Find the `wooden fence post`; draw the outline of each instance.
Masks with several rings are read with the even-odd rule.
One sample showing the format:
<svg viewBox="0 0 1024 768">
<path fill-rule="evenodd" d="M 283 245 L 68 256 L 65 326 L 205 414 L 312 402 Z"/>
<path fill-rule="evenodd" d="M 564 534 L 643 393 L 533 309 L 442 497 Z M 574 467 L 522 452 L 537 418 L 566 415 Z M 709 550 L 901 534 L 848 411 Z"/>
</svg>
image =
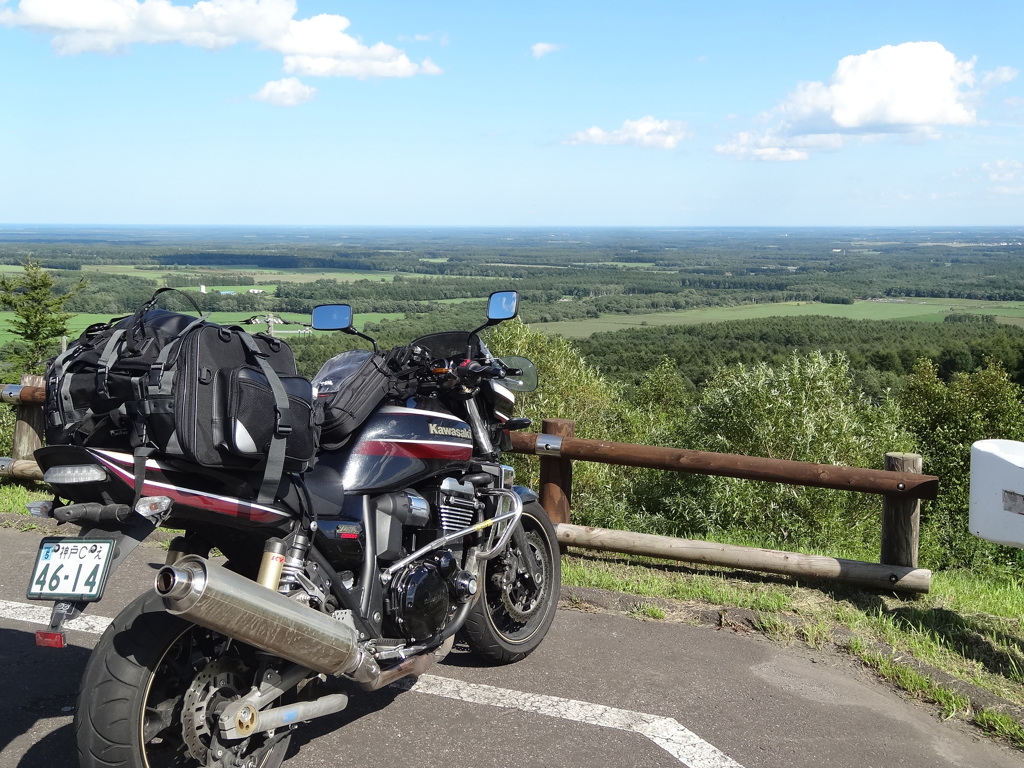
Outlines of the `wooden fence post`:
<svg viewBox="0 0 1024 768">
<path fill-rule="evenodd" d="M 545 455 L 541 442 L 544 438 L 539 438 L 537 452 L 540 457 L 540 502 L 546 511 L 552 523 L 571 523 L 572 460 L 556 456 L 558 450 L 552 450 L 552 455 Z M 574 421 L 564 419 L 543 419 L 542 424 L 543 433 L 557 438 L 574 437 Z"/>
<path fill-rule="evenodd" d="M 23 403 L 17 406 L 17 414 L 13 437 L 12 454 L 12 460 L 33 460 L 34 451 L 42 446 L 44 430 L 44 409 L 34 404 Z M 43 376 L 26 374 L 21 376 L 20 383 L 26 386 L 42 387 L 46 385 Z"/>
<path fill-rule="evenodd" d="M 880 564 L 918 568 L 919 531 L 921 503 L 920 499 L 904 498 L 886 494 L 883 498 L 883 507 Z M 886 453 L 885 458 L 885 470 L 921 474 L 923 470 L 923 460 L 920 455 L 907 453 Z"/>
</svg>

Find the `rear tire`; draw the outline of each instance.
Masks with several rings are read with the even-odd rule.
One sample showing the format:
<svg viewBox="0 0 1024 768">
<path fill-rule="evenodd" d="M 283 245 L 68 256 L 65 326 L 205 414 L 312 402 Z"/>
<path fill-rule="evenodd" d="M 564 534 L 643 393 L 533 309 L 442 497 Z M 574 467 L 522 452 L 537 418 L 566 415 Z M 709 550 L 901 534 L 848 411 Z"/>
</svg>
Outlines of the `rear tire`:
<svg viewBox="0 0 1024 768">
<path fill-rule="evenodd" d="M 560 555 L 555 532 L 546 512 L 538 502 L 525 503 L 521 521 L 529 552 L 516 552 L 515 538 L 510 544 L 508 552 L 482 564 L 479 582 L 482 593 L 471 611 L 461 634 L 475 656 L 494 665 L 519 661 L 538 647 L 545 636 L 556 613 L 561 581 Z M 534 583 L 515 566 L 521 556 L 531 557 L 541 578 L 539 585 Z"/>
<path fill-rule="evenodd" d="M 84 673 L 73 722 L 80 768 L 164 768 L 205 765 L 193 754 L 209 746 L 216 727 L 211 724 L 214 705 L 235 694 L 247 693 L 255 675 L 251 647 L 232 642 L 225 647 L 226 638 L 164 611 L 161 597 L 151 592 L 130 603 L 109 626 L 91 654 Z M 240 756 L 259 768 L 279 768 L 284 759 L 291 733 L 278 740 L 269 742 L 261 736 L 224 745 L 224 765 L 233 765 L 231 759 Z"/>
</svg>

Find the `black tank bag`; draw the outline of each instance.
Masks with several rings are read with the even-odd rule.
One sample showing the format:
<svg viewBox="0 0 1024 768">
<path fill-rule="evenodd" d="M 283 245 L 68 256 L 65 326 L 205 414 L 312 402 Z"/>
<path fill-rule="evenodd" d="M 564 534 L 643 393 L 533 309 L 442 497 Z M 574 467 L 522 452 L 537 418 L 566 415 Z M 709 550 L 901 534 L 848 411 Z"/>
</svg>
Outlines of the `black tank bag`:
<svg viewBox="0 0 1024 768">
<path fill-rule="evenodd" d="M 394 356 L 403 347 L 389 352 L 352 350 L 340 353 L 326 362 L 313 380 L 317 393 L 315 402 L 316 418 L 320 427 L 320 447 L 326 450 L 336 450 L 344 445 L 350 436 L 386 398 L 399 400 L 408 397 L 416 392 L 416 382 L 409 371 L 399 372 Z"/>
</svg>

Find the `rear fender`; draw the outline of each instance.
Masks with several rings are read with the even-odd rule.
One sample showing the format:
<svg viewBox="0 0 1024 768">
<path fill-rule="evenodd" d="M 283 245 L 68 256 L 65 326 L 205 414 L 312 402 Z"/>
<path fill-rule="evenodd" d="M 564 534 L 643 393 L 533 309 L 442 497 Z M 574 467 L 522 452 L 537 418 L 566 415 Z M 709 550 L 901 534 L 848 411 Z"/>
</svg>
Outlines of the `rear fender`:
<svg viewBox="0 0 1024 768">
<path fill-rule="evenodd" d="M 109 579 L 131 552 L 155 530 L 159 521 L 134 514 L 129 520 L 113 529 L 107 526 L 102 527 L 87 523 L 81 526 L 77 538 L 87 538 L 100 537 L 114 540 L 114 557 L 110 564 L 107 578 Z M 92 601 L 62 601 L 55 602 L 51 610 L 49 625 L 45 631 L 61 637 L 61 648 L 65 644 L 63 628 L 64 623 L 81 615 Z"/>
</svg>

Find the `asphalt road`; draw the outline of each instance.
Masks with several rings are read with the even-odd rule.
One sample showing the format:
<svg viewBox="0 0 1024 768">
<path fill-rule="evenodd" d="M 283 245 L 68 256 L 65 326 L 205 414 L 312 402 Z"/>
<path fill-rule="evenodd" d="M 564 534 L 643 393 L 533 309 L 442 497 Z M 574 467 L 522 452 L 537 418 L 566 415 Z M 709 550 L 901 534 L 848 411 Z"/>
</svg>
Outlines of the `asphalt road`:
<svg viewBox="0 0 1024 768">
<path fill-rule="evenodd" d="M 390 768 L 397 766 L 500 768 L 523 765 L 574 768 L 621 766 L 712 768 L 1023 768 L 1024 756 L 981 737 L 961 723 L 942 721 L 929 708 L 901 698 L 843 656 L 778 646 L 760 636 L 707 626 L 637 620 L 623 615 L 563 608 L 541 648 L 521 663 L 499 668 L 481 667 L 458 649 L 422 678 L 354 699 L 347 710 L 301 727 L 292 741 L 287 768 L 337 767 Z M 0 712 L 0 768 L 61 767 L 75 765 L 71 723 L 79 677 L 103 622 L 69 633 L 69 648 L 58 650 L 34 646 L 35 612 L 48 615 L 49 603 L 28 603 L 24 592 L 40 535 L 0 529 L 0 662 L 4 671 Z M 162 562 L 163 550 L 141 546 L 115 575 L 92 616 L 111 617 L 129 600 L 151 586 L 155 563 Z"/>
</svg>

